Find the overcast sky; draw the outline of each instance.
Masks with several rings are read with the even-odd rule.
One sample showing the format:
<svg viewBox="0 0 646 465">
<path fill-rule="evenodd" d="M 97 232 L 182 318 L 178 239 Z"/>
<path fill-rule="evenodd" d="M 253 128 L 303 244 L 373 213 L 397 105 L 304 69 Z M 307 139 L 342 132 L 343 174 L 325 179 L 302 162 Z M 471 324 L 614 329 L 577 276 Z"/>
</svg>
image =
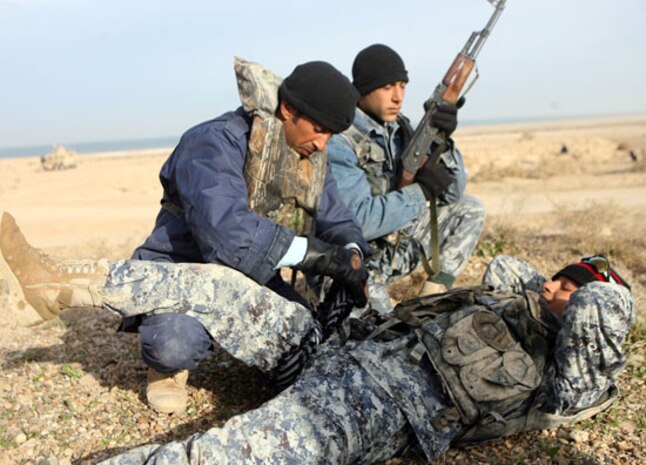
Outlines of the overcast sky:
<svg viewBox="0 0 646 465">
<path fill-rule="evenodd" d="M 486 0 L 409 0 L 396 2 L 375 0 L 282 1 L 154 0 L 0 0 L 0 146 L 9 146 L 173 136 L 178 136 L 188 127 L 239 106 L 232 64 L 235 55 L 263 64 L 285 77 L 297 63 L 316 59 L 329 61 L 349 76 L 353 57 L 365 46 L 378 42 L 393 46 L 405 60 L 411 78 L 404 110 L 415 121 L 420 118 L 422 105 L 472 31 L 483 27 L 493 9 Z M 479 57 L 480 77 L 459 117 L 462 121 L 523 119 L 646 113 L 646 0 L 508 0 L 505 11 Z"/>
</svg>

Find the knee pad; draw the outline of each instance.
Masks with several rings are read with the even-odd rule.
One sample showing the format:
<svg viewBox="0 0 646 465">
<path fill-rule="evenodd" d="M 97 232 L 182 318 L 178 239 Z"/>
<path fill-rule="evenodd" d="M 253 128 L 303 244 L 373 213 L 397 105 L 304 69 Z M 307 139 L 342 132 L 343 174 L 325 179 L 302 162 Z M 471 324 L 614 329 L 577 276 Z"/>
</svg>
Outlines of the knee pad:
<svg viewBox="0 0 646 465">
<path fill-rule="evenodd" d="M 212 344 L 210 336 L 204 327 L 196 318 L 182 314 L 166 313 L 147 317 L 142 323 L 139 329 L 143 360 L 146 364 L 157 371 L 164 373 L 170 373 L 186 369 L 191 370 L 195 369 L 201 360 L 207 356 Z"/>
</svg>

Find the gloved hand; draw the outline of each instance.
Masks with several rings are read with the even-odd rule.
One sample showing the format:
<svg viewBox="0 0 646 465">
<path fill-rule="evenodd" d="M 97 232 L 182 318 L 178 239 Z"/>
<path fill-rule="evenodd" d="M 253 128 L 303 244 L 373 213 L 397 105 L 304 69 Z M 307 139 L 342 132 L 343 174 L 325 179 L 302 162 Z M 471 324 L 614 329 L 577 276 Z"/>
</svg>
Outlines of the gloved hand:
<svg viewBox="0 0 646 465">
<path fill-rule="evenodd" d="M 415 176 L 415 180 L 420 186 L 427 200 L 438 197 L 446 187 L 447 187 L 453 182 L 454 178 L 442 162 L 434 163 L 429 159 L 417 172 Z"/>
<path fill-rule="evenodd" d="M 431 116 L 430 123 L 431 126 L 437 128 L 445 134 L 448 139 L 457 127 L 458 123 L 457 118 L 457 110 L 462 107 L 465 102 L 464 97 L 461 97 L 455 104 L 442 101 L 436 106 Z"/>
<path fill-rule="evenodd" d="M 356 251 L 352 251 L 323 241 L 314 237 L 308 237 L 308 247 L 304 258 L 301 263 L 295 266 L 296 269 L 321 275 L 329 276 L 334 280 L 344 285 L 358 307 L 364 307 L 367 302 L 367 286 L 368 272 L 364 266 L 360 256 Z"/>
</svg>

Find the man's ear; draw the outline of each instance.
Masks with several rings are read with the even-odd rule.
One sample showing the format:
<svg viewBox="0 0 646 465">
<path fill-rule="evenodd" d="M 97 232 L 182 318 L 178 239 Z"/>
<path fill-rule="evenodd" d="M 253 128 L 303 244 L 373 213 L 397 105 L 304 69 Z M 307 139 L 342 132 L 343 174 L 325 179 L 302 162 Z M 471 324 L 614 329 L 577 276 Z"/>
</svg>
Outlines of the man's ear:
<svg viewBox="0 0 646 465">
<path fill-rule="evenodd" d="M 279 105 L 278 112 L 278 116 L 282 121 L 286 121 L 294 118 L 297 113 L 296 109 L 289 104 L 285 100 L 281 100 Z"/>
</svg>

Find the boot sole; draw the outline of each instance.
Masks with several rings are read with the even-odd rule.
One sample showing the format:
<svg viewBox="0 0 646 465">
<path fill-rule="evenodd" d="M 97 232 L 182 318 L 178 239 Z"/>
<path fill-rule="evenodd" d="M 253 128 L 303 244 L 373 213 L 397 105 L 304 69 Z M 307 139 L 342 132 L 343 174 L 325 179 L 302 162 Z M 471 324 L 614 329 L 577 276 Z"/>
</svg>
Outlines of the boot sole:
<svg viewBox="0 0 646 465">
<path fill-rule="evenodd" d="M 7 291 L 0 294 L 0 298 L 7 297 L 9 309 L 15 316 L 20 325 L 28 327 L 36 325 L 45 321 L 39 314 L 26 300 L 20 284 L 4 258 L 4 254 L 0 252 L 0 282 L 6 282 L 6 288 L 0 284 L 0 291 Z M 4 212 L 0 209 L 0 222 Z"/>
</svg>

